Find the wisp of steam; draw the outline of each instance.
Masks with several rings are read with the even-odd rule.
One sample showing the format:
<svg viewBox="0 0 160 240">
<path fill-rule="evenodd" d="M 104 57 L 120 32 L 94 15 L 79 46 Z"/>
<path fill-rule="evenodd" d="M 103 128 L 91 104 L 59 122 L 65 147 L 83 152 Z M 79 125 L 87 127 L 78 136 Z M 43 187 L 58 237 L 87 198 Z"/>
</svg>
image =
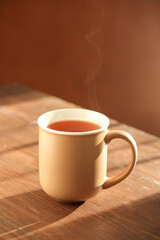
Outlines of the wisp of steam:
<svg viewBox="0 0 160 240">
<path fill-rule="evenodd" d="M 94 27 L 90 32 L 85 35 L 85 38 L 89 44 L 92 48 L 95 53 L 95 57 L 90 64 L 87 74 L 87 78 L 85 80 L 85 84 L 88 90 L 88 98 L 90 106 L 92 110 L 95 110 L 100 112 L 100 108 L 97 97 L 96 78 L 95 78 L 101 67 L 103 62 L 103 59 L 100 48 L 94 39 L 95 36 L 100 32 L 101 28 L 104 18 L 104 13 L 102 7 L 100 9 L 99 20 L 98 18 L 95 26 L 94 24 Z M 98 7 L 100 7 L 99 5 Z"/>
</svg>

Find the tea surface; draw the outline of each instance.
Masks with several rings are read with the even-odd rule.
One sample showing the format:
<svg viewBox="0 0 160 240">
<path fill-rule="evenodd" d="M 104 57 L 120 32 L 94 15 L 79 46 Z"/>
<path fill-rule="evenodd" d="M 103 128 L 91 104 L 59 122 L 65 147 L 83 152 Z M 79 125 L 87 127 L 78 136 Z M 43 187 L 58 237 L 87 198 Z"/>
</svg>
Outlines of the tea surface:
<svg viewBox="0 0 160 240">
<path fill-rule="evenodd" d="M 70 120 L 68 121 L 63 121 L 55 122 L 49 125 L 48 124 L 48 128 L 55 130 L 69 132 L 83 132 L 96 130 L 100 128 L 100 126 L 94 123 L 85 121 Z"/>
</svg>

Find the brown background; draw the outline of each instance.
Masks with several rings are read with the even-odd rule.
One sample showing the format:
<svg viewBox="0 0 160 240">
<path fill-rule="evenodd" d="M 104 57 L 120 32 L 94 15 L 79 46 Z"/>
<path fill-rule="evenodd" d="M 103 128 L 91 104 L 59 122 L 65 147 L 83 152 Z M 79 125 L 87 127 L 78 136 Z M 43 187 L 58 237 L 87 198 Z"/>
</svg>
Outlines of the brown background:
<svg viewBox="0 0 160 240">
<path fill-rule="evenodd" d="M 3 84 L 17 82 L 38 89 L 45 91 L 78 104 L 104 113 L 111 117 L 160 136 L 160 109 L 159 105 L 160 101 L 160 0 L 141 0 L 129 1 L 75 0 L 32 0 L 22 1 L 0 0 L 0 83 Z"/>
</svg>

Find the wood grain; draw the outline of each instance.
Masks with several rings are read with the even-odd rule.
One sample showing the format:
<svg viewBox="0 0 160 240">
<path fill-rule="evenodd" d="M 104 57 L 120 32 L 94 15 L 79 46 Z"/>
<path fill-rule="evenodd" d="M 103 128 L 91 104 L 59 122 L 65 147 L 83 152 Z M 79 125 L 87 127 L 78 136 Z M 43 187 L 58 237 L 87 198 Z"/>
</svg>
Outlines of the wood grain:
<svg viewBox="0 0 160 240">
<path fill-rule="evenodd" d="M 28 89 L 24 87 L 16 85 L 6 86 L 0 89 L 0 131 L 1 135 L 0 140 L 0 239 L 4 240 L 13 239 L 29 239 L 33 240 L 38 239 L 79 239 L 91 239 L 95 240 L 104 239 L 112 240 L 121 239 L 125 240 L 132 239 L 156 240 L 160 238 L 160 139 L 156 137 L 111 119 L 110 129 L 122 129 L 131 133 L 136 140 L 138 145 L 139 154 L 137 166 L 131 175 L 121 183 L 110 189 L 101 191 L 97 196 L 81 204 L 65 204 L 57 202 L 45 194 L 42 190 L 39 184 L 38 173 L 38 129 L 36 121 L 39 115 L 47 111 L 60 108 L 76 107 L 76 105 L 50 95 Z M 108 175 L 113 175 L 122 170 L 128 162 L 130 154 L 130 150 L 128 146 L 124 141 L 116 140 L 109 145 Z"/>
</svg>

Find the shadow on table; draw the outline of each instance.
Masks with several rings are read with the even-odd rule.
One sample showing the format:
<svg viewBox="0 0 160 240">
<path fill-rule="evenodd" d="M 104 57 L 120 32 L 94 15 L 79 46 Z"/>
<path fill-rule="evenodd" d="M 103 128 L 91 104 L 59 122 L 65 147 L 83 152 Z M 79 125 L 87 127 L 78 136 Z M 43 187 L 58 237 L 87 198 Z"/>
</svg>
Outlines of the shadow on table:
<svg viewBox="0 0 160 240">
<path fill-rule="evenodd" d="M 144 239 L 158 239 L 160 236 L 160 194 L 156 194 L 140 200 L 111 209 L 107 207 L 109 199 L 104 199 L 102 195 L 97 201 L 93 199 L 83 204 L 64 204 L 56 201 L 49 197 L 43 191 L 39 190 L 37 191 L 29 192 L 0 200 L 0 213 L 1 217 L 0 228 L 0 239 L 19 239 L 18 237 L 25 235 L 26 239 L 53 239 L 79 239 L 124 239 L 137 239 L 135 240 Z M 67 220 L 62 220 L 66 217 Z"/>
<path fill-rule="evenodd" d="M 67 204 L 56 201 L 52 198 L 45 194 L 42 190 L 37 190 L 39 191 L 34 191 L 21 194 L 6 198 L 0 200 L 0 219 L 1 217 L 0 226 L 0 239 L 11 239 L 33 231 L 39 229 L 52 223 L 52 224 L 67 216 L 77 209 L 83 203 Z"/>
<path fill-rule="evenodd" d="M 35 91 L 26 87 L 26 86 L 15 84 L 11 84 L 7 85 L 1 86 L 0 91 L 0 105 L 7 105 L 19 102 L 22 102 L 27 101 L 32 99 L 33 100 L 35 99 L 44 97 L 45 95 L 40 92 Z"/>
<path fill-rule="evenodd" d="M 86 217 L 82 215 L 76 220 L 72 219 L 71 224 L 62 224 L 59 226 L 54 228 L 54 224 L 51 224 L 46 230 L 44 229 L 44 233 L 52 234 L 50 239 L 58 239 L 61 235 L 58 233 L 63 232 L 64 239 L 71 239 L 71 237 L 79 240 L 83 239 L 102 240 L 117 240 L 121 239 L 126 240 L 155 240 L 160 239 L 160 194 L 155 194 L 155 195 L 133 202 L 129 204 L 125 204 L 115 208 L 107 209 L 107 199 L 102 201 L 102 205 L 93 200 L 92 203 L 94 206 L 91 214 L 87 214 L 90 215 Z M 97 214 L 94 213 L 97 212 L 97 208 L 101 208 L 101 211 Z M 85 210 L 85 204 L 79 207 Z M 90 211 L 87 212 L 89 203 L 87 204 L 86 212 L 89 213 Z M 43 236 L 39 230 L 39 237 Z M 76 216 L 76 210 L 74 214 Z M 103 205 L 104 202 L 105 208 Z"/>
</svg>

